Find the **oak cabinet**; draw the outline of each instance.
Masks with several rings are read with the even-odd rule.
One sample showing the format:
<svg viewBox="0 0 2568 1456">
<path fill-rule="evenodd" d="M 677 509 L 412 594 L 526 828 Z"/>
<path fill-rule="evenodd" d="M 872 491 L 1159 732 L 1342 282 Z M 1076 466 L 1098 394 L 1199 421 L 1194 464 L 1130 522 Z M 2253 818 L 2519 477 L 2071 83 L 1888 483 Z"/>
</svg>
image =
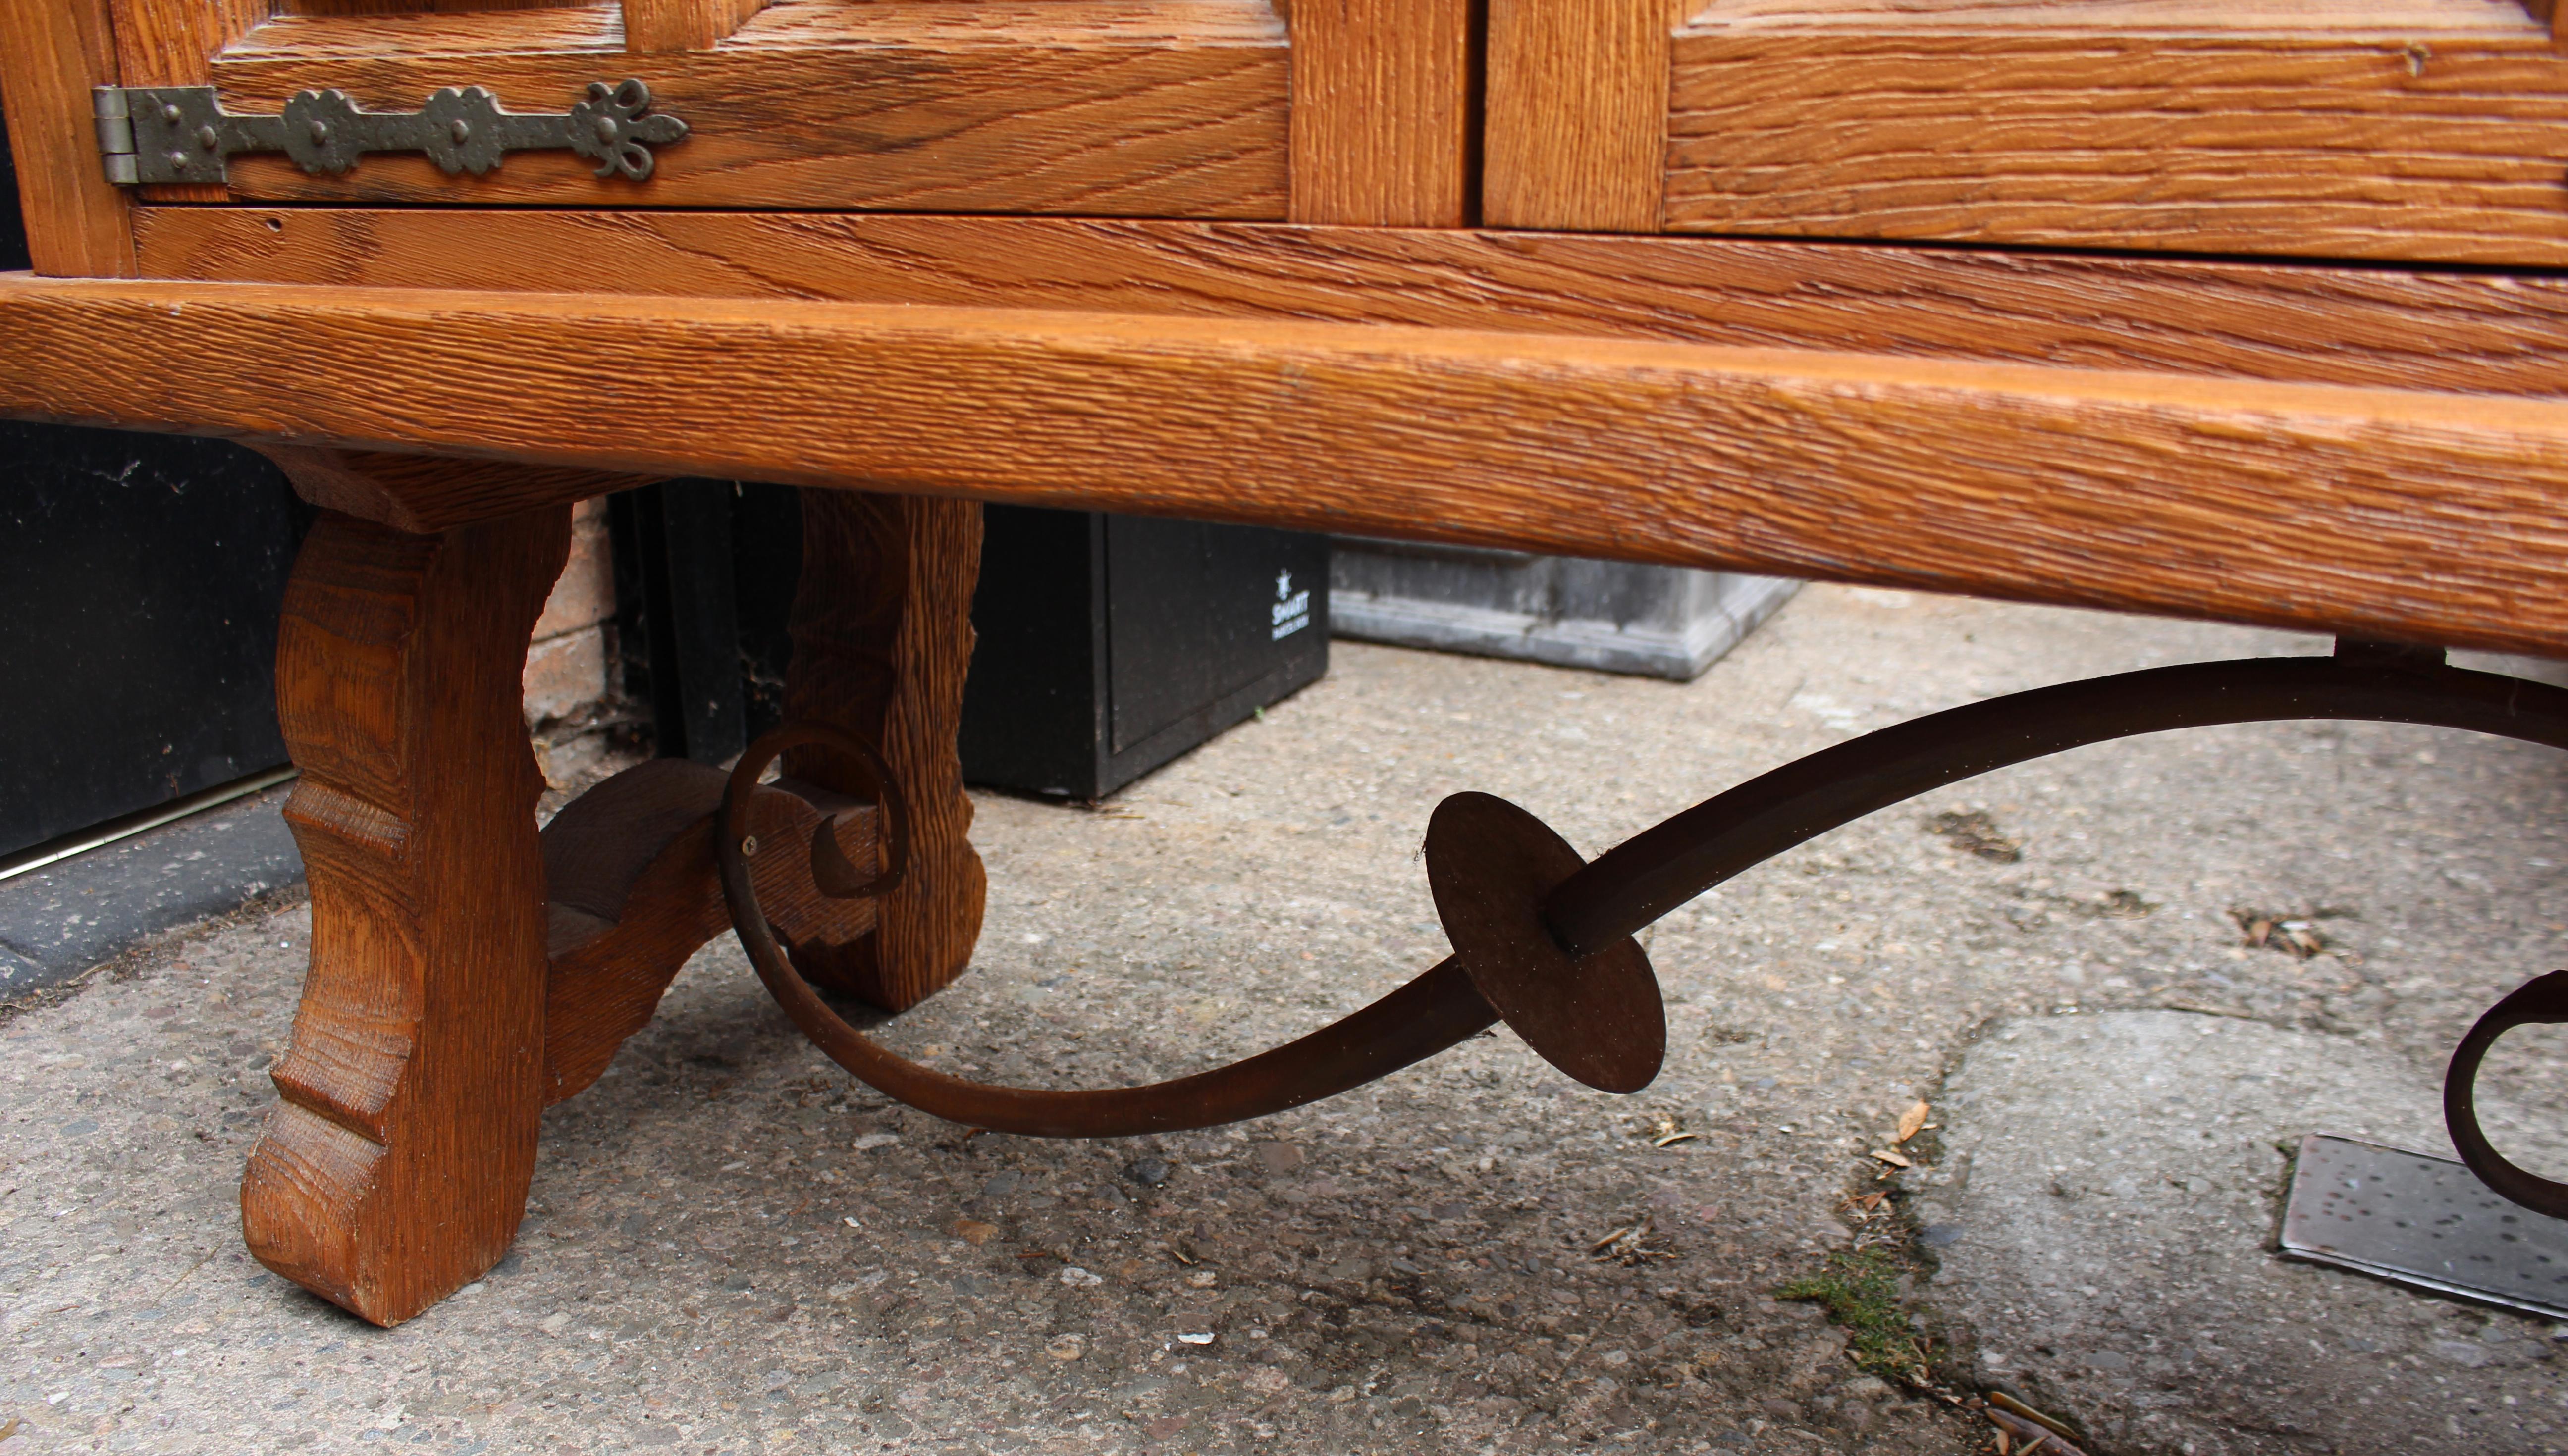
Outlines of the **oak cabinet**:
<svg viewBox="0 0 2568 1456">
<path fill-rule="evenodd" d="M 211 180 L 145 179 L 128 200 L 1114 217 L 1713 235 L 2541 267 L 2568 263 L 2568 59 L 2548 15 L 2514 0 L 1488 0 L 1484 14 L 1460 0 L 697 0 L 462 5 L 443 0 L 25 0 L 57 24 L 60 102 L 114 79 L 150 111 L 161 88 L 206 88 L 227 115 L 291 118 L 298 98 L 332 93 L 369 113 L 416 113 L 441 91 L 477 88 L 514 116 L 557 114 L 628 80 L 686 135 L 651 148 L 647 179 L 554 145 L 474 163 L 396 146 L 329 169 L 274 149 L 237 151 Z M 78 134 L 87 118 L 31 114 L 21 126 Z"/>
</svg>

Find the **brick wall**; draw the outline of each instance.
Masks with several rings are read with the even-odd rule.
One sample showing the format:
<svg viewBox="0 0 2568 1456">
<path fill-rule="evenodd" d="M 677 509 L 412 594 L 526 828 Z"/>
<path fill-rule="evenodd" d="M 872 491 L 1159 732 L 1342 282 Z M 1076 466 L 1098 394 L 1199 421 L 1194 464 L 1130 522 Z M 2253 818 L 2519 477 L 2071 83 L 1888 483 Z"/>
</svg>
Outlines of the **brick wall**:
<svg viewBox="0 0 2568 1456">
<path fill-rule="evenodd" d="M 533 631 L 523 673 L 524 712 L 545 776 L 557 788 L 586 773 L 605 750 L 603 728 L 611 717 L 620 686 L 613 671 L 615 593 L 604 497 L 581 501 L 575 509 L 569 558 Z"/>
</svg>

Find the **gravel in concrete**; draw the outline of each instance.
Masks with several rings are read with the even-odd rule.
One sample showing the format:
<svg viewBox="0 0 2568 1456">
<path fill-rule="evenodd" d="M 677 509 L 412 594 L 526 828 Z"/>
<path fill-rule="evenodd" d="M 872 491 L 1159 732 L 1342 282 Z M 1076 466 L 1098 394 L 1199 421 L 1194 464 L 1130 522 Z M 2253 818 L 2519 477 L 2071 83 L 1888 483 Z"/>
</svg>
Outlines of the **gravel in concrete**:
<svg viewBox="0 0 2568 1456">
<path fill-rule="evenodd" d="M 0 1026 L 7 1166 L 0 1168 L 0 1416 L 32 1450 L 746 1451 L 1947 1453 L 1988 1449 L 1984 1424 L 1847 1361 L 1844 1331 L 1774 1290 L 1859 1241 L 1927 1269 L 1904 1194 L 1865 1210 L 1889 1127 L 1993 1023 L 2183 1004 L 2346 1045 L 2423 1081 L 2471 1016 L 2568 946 L 2559 761 L 2543 751 L 2400 728 L 2289 724 L 2111 744 L 1991 776 L 1835 832 L 1707 896 L 1650 933 L 1672 1016 L 1668 1071 L 1633 1099 L 1579 1090 L 1501 1034 L 1350 1096 L 1241 1129 L 1110 1144 L 970 1136 L 858 1090 L 790 1032 L 728 946 L 704 954 L 598 1087 L 552 1112 L 518 1253 L 479 1286 L 395 1331 L 370 1330 L 261 1273 L 238 1253 L 232 1181 L 272 1093 L 262 1072 L 288 1031 L 306 919 L 293 908 L 161 948 Z M 1914 714 L 2047 682 L 2183 659 L 2324 649 L 2307 637 L 1814 588 L 1691 686 L 1341 644 L 1331 678 L 1091 812 L 990 796 L 975 830 L 993 874 L 983 951 L 963 983 L 881 1029 L 895 1047 L 980 1076 L 1090 1084 L 1179 1072 L 1273 1043 L 1385 992 L 1443 954 L 1416 847 L 1435 801 L 1464 787 L 1515 797 L 1590 852 L 1765 767 Z M 2307 921 L 2321 954 L 2242 947 L 2233 910 Z M 2490 1064 L 2500 1094 L 2555 1107 L 2555 1065 L 2522 1054 Z M 2395 1362 L 2376 1375 L 2399 1399 L 2430 1399 L 2454 1365 Z M 1910 1286 L 1922 1321 L 1961 1297 L 1942 1280 Z M 2491 1451 L 2537 1438 L 2464 1410 Z M 2097 1289 L 2158 1271 L 2094 1268 Z M 1987 1334 L 1952 1315 L 1958 1351 Z M 2347 1277 L 2300 1270 L 2286 1290 Z"/>
</svg>

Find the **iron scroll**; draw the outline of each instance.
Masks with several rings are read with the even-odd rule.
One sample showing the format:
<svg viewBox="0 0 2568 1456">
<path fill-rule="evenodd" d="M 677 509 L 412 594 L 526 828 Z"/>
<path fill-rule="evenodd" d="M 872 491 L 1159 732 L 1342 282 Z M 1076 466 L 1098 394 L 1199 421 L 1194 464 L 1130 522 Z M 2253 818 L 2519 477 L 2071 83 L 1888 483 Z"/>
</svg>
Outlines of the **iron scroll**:
<svg viewBox="0 0 2568 1456">
<path fill-rule="evenodd" d="M 2500 1035 L 2520 1025 L 2568 1023 L 2568 971 L 2555 971 L 2529 981 L 2508 995 L 2475 1022 L 2457 1046 L 2447 1068 L 2443 1095 L 2446 1127 L 2462 1160 L 2484 1185 L 2515 1204 L 2555 1218 L 2568 1219 L 2568 1184 L 2541 1177 L 2514 1164 L 2494 1148 L 2478 1123 L 2475 1106 L 2475 1083 L 2482 1059 Z"/>
</svg>

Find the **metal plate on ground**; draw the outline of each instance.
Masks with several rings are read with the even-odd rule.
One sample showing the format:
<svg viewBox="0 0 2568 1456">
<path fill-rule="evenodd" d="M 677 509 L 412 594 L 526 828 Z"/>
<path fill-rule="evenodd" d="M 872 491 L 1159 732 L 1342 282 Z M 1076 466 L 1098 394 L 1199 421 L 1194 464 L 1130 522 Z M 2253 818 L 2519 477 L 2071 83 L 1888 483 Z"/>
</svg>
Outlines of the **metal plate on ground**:
<svg viewBox="0 0 2568 1456">
<path fill-rule="evenodd" d="M 2568 1320 L 2568 1223 L 2524 1210 L 2487 1189 L 2461 1162 L 2347 1138 L 2313 1134 L 2302 1139 L 2285 1215 L 2281 1247 L 2285 1256 L 2355 1270 L 2411 1285 Z"/>
</svg>

